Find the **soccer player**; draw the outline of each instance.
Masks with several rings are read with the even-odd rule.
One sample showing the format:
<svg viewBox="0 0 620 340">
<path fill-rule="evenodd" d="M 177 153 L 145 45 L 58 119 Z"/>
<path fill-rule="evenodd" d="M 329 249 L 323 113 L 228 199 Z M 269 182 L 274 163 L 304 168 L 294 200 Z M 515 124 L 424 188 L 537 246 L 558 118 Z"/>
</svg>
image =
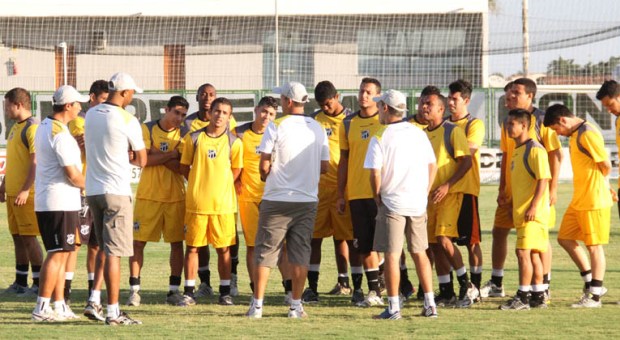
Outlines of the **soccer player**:
<svg viewBox="0 0 620 340">
<path fill-rule="evenodd" d="M 388 298 L 388 306 L 376 319 L 400 319 L 400 304 L 398 291 L 400 258 L 403 250 L 403 240 L 407 239 L 408 249 L 414 261 L 425 295 L 425 299 L 422 316 L 437 317 L 432 286 L 432 269 L 426 253 L 428 246 L 426 223 L 426 214 L 427 198 L 437 170 L 434 153 L 431 145 L 423 132 L 402 120 L 406 110 L 406 96 L 398 91 L 388 90 L 382 96 L 373 98 L 378 104 L 380 122 L 385 125 L 372 137 L 363 166 L 371 171 L 370 181 L 378 211 L 374 241 L 374 249 L 385 253 L 385 275 Z M 411 153 L 410 145 L 416 145 L 416 153 Z"/>
<path fill-rule="evenodd" d="M 616 117 L 620 116 L 620 84 L 614 80 L 608 80 L 603 83 L 601 87 L 596 94 L 596 98 L 601 101 L 602 105 L 608 110 L 608 112 Z M 615 119 L 616 129 L 616 145 L 618 146 L 618 150 L 620 150 L 620 119 Z M 620 195 L 620 180 L 619 183 L 619 187 L 617 195 Z M 618 211 L 620 215 L 620 203 L 618 203 Z"/>
<path fill-rule="evenodd" d="M 218 270 L 220 278 L 219 305 L 234 305 L 231 295 L 231 267 L 230 248 L 236 241 L 235 214 L 237 210 L 237 200 L 234 183 L 243 168 L 243 149 L 242 142 L 228 130 L 229 119 L 232 115 L 232 104 L 228 99 L 221 97 L 213 101 L 209 115 L 210 123 L 206 127 L 188 134 L 184 138 L 184 144 L 181 159 L 181 172 L 188 180 L 185 221 L 186 228 L 185 237 L 186 245 L 184 299 L 177 305 L 186 306 L 195 304 L 194 296 L 195 278 L 198 267 L 198 248 L 211 244 L 215 248 L 218 255 Z"/>
<path fill-rule="evenodd" d="M 440 287 L 440 293 L 437 298 L 438 306 L 447 306 L 454 305 L 456 297 L 449 278 L 450 267 L 455 269 L 460 288 L 458 299 L 461 303 L 465 299 L 474 300 L 478 295 L 478 290 L 470 283 L 460 251 L 452 243 L 459 235 L 457 226 L 466 184 L 464 180 L 466 174 L 471 168 L 472 158 L 464 131 L 443 118 L 447 105 L 447 99 L 442 95 L 432 94 L 424 97 L 423 110 L 424 120 L 428 122 L 428 126 L 425 130 L 433 148 L 437 162 L 438 171 L 431 188 L 428 207 L 428 240 L 431 245 L 435 261 L 435 265 Z"/>
<path fill-rule="evenodd" d="M 255 243 L 256 286 L 247 316 L 251 318 L 262 318 L 263 301 L 270 271 L 277 263 L 284 243 L 286 241 L 287 255 L 292 277 L 292 299 L 288 314 L 289 319 L 307 317 L 301 302 L 302 293 L 310 260 L 312 235 L 318 204 L 318 186 L 321 173 L 326 173 L 329 163 L 329 150 L 327 137 L 322 127 L 314 119 L 304 116 L 304 106 L 309 100 L 305 87 L 299 82 L 290 82 L 273 90 L 280 95 L 280 100 L 284 116 L 269 124 L 262 139 L 259 149 L 261 156 L 259 165 L 261 180 L 266 181 L 262 201 L 260 205 L 258 227 Z"/>
<path fill-rule="evenodd" d="M 179 168 L 180 153 L 183 147 L 180 127 L 189 107 L 189 103 L 182 96 L 172 96 L 165 107 L 165 114 L 162 118 L 142 125 L 142 133 L 147 153 L 147 163 L 141 174 L 136 194 L 136 201 L 134 211 L 134 240 L 133 244 L 134 254 L 129 260 L 130 272 L 129 282 L 130 286 L 130 295 L 127 302 L 127 306 L 139 306 L 141 301 L 140 290 L 140 274 L 144 260 L 144 249 L 147 242 L 158 242 L 162 235 L 165 242 L 170 243 L 170 256 L 169 260 L 171 273 L 169 279 L 169 289 L 167 295 L 166 302 L 175 306 L 183 300 L 183 296 L 179 291 L 183 266 L 183 250 L 184 228 L 183 223 L 185 211 L 185 184 Z"/>
<path fill-rule="evenodd" d="M 350 215 L 348 209 L 343 215 L 337 211 L 336 201 L 338 197 L 337 190 L 337 174 L 340 157 L 340 151 L 338 131 L 344 119 L 351 114 L 350 110 L 342 105 L 339 100 L 339 95 L 334 85 L 328 81 L 321 81 L 316 86 L 314 92 L 316 101 L 319 105 L 320 109 L 311 116 L 324 128 L 329 142 L 330 152 L 330 161 L 327 173 L 321 175 L 319 186 L 319 202 L 312 240 L 312 249 L 308 274 L 309 287 L 302 293 L 302 303 L 319 303 L 318 284 L 321 259 L 321 247 L 323 239 L 333 236 L 336 262 L 338 276 L 336 285 L 328 294 L 333 295 L 350 295 L 351 291 L 347 269 L 349 260 L 353 261 L 351 266 L 361 269 L 361 261 L 352 243 L 353 233 Z"/>
<path fill-rule="evenodd" d="M 369 291 L 365 299 L 361 287 L 362 276 L 356 268 L 352 268 L 352 278 L 354 289 L 351 302 L 359 306 L 368 306 L 383 305 L 379 284 L 379 256 L 373 249 L 374 232 L 377 210 L 369 180 L 370 170 L 362 168 L 370 139 L 380 128 L 377 105 L 372 99 L 381 93 L 381 83 L 375 78 L 363 78 L 360 85 L 358 96 L 360 110 L 345 118 L 339 130 L 340 154 L 340 161 L 338 167 L 338 198 L 337 203 L 339 212 L 344 213 L 346 208 L 346 200 L 348 199 L 353 228 L 354 238 L 353 244 L 357 246 L 357 250 L 362 258 Z"/>
<path fill-rule="evenodd" d="M 5 291 L 20 296 L 33 296 L 37 294 L 39 283 L 39 274 L 43 259 L 42 250 L 36 238 L 40 234 L 34 209 L 34 185 L 36 164 L 35 147 L 34 141 L 38 122 L 31 114 L 31 97 L 29 92 L 22 88 L 13 88 L 4 95 L 4 111 L 8 118 L 15 122 L 10 131 L 7 139 L 6 162 L 5 175 L 0 186 L 0 202 L 6 202 L 8 223 L 14 246 L 16 263 L 15 270 L 15 281 Z M 29 263 L 32 270 L 33 285 L 28 289 L 28 267 Z"/>
<path fill-rule="evenodd" d="M 104 322 L 109 325 L 130 325 L 141 324 L 140 321 L 132 319 L 119 308 L 121 256 L 133 256 L 133 209 L 131 201 L 132 192 L 130 182 L 130 164 L 141 167 L 145 166 L 147 158 L 139 122 L 135 117 L 124 109 L 132 100 L 135 92 L 142 92 L 130 75 L 120 72 L 113 75 L 109 82 L 109 97 L 105 102 L 90 109 L 86 114 L 84 134 L 87 166 L 86 177 L 86 196 L 93 215 L 95 230 L 100 249 L 106 253 L 104 268 L 104 275 L 107 291 L 107 316 Z M 100 300 L 93 303 L 100 304 Z"/>
<path fill-rule="evenodd" d="M 426 128 L 428 124 L 424 119 L 422 112 L 424 97 L 432 94 L 439 95 L 441 91 L 436 87 L 432 85 L 427 85 L 429 86 L 424 87 L 418 99 L 418 109 L 415 115 L 408 117 L 408 121 L 415 126 L 422 130 Z"/>
<path fill-rule="evenodd" d="M 594 126 L 577 117 L 565 106 L 557 104 L 547 108 L 544 124 L 560 135 L 569 137 L 570 158 L 573 171 L 573 197 L 563 217 L 558 234 L 558 242 L 569 255 L 580 271 L 581 276 L 585 284 L 582 298 L 571 307 L 578 308 L 598 308 L 602 306 L 601 297 L 608 291 L 603 286 L 603 281 L 606 269 L 606 260 L 603 246 L 609 243 L 611 206 L 617 198 L 606 177 L 611 171 L 611 164 L 605 148 L 603 136 Z M 578 241 L 583 242 L 590 258 L 589 262 L 584 248 L 579 245 Z"/>
<path fill-rule="evenodd" d="M 84 188 L 85 181 L 81 171 L 81 162 L 78 144 L 68 130 L 67 123 L 76 118 L 81 109 L 80 102 L 87 102 L 90 97 L 81 95 L 73 87 L 66 85 L 60 87 L 53 95 L 53 113 L 41 122 L 35 137 L 35 145 L 38 152 L 35 182 L 37 189 L 35 196 L 35 209 L 42 238 L 47 254 L 41 270 L 40 285 L 36 306 L 31 315 L 32 320 L 36 322 L 52 322 L 78 318 L 64 302 L 65 267 L 69 260 L 69 254 L 75 251 L 76 235 L 79 231 L 78 214 L 81 208 L 80 190 Z M 53 311 L 50 303 L 53 297 Z"/>
<path fill-rule="evenodd" d="M 450 112 L 449 121 L 462 129 L 465 133 L 472 158 L 472 166 L 462 180 L 464 185 L 463 198 L 458 221 L 459 236 L 456 241 L 457 245 L 466 246 L 468 251 L 471 277 L 472 283 L 478 290 L 481 286 L 482 267 L 483 263 L 481 247 L 480 248 L 481 236 L 480 223 L 478 207 L 478 198 L 480 191 L 480 154 L 479 149 L 483 141 L 485 133 L 484 122 L 472 116 L 467 110 L 471 99 L 472 87 L 469 82 L 459 79 L 449 85 L 449 92 L 448 101 Z M 466 308 L 479 300 L 464 299 L 458 305 Z"/>
<path fill-rule="evenodd" d="M 548 183 L 551 177 L 547 153 L 544 147 L 539 143 L 531 138 L 529 134 L 529 126 L 531 122 L 530 112 L 522 109 L 514 109 L 509 112 L 505 125 L 507 135 L 515 141 L 515 147 L 510 165 L 512 186 L 512 211 L 514 224 L 517 232 L 516 252 L 519 270 L 519 287 L 515 296 L 510 300 L 498 308 L 502 310 L 528 310 L 532 307 L 547 308 L 544 301 L 543 268 L 541 258 L 541 253 L 545 252 L 548 245 L 548 221 L 550 217 L 549 190 Z"/>
<path fill-rule="evenodd" d="M 498 201 L 492 233 L 493 240 L 492 245 L 492 278 L 480 289 L 481 297 L 501 297 L 505 295 L 502 283 L 504 265 L 507 254 L 507 238 L 514 225 L 512 218 L 512 197 L 511 170 L 507 163 L 511 160 L 515 145 L 513 140 L 507 137 L 504 125 L 502 125 L 502 132 L 500 140 L 500 148 L 502 152 L 502 159 L 501 168 Z M 556 133 L 543 125 L 544 112 L 533 106 L 537 88 L 535 82 L 527 78 L 520 78 L 513 81 L 509 90 L 506 94 L 506 105 L 508 109 L 524 109 L 531 113 L 532 122 L 529 126 L 530 137 L 544 146 L 548 153 L 548 159 L 552 178 L 549 182 L 549 202 L 552 208 L 549 223 L 550 228 L 555 225 L 555 204 L 557 197 L 557 186 L 562 155 L 560 142 Z M 546 252 L 542 253 L 542 261 L 544 269 L 544 280 L 547 302 L 548 300 L 548 286 L 550 282 L 551 258 L 552 247 L 548 246 Z"/>
</svg>

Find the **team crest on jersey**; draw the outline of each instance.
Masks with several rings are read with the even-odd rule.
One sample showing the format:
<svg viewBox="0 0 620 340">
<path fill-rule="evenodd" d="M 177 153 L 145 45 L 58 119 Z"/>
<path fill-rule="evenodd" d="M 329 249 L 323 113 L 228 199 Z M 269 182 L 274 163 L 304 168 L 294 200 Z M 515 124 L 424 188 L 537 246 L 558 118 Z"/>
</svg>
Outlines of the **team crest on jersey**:
<svg viewBox="0 0 620 340">
<path fill-rule="evenodd" d="M 255 148 L 255 152 L 256 154 L 260 154 L 262 152 L 259 151 L 259 147 L 261 146 L 256 146 Z"/>
<path fill-rule="evenodd" d="M 89 234 L 90 232 L 90 226 L 88 225 L 81 225 L 80 228 L 80 234 L 85 236 Z"/>
<path fill-rule="evenodd" d="M 67 236 L 66 243 L 70 245 L 73 245 L 75 242 L 75 234 L 68 234 Z"/>
<path fill-rule="evenodd" d="M 362 132 L 361 130 L 361 138 L 364 139 L 364 140 L 369 138 L 370 134 L 371 133 L 367 130 L 363 130 Z"/>
<path fill-rule="evenodd" d="M 208 149 L 208 158 L 211 158 L 212 159 L 217 157 L 217 154 L 215 150 L 210 149 L 209 151 Z"/>
<path fill-rule="evenodd" d="M 325 130 L 327 137 L 330 137 L 331 136 L 333 132 L 331 128 L 325 128 Z"/>
<path fill-rule="evenodd" d="M 161 142 L 160 145 L 160 151 L 165 152 L 167 152 L 169 148 L 169 143 L 167 142 Z"/>
<path fill-rule="evenodd" d="M 134 231 L 139 231 L 140 227 L 140 223 L 137 221 L 135 221 L 133 227 Z"/>
</svg>

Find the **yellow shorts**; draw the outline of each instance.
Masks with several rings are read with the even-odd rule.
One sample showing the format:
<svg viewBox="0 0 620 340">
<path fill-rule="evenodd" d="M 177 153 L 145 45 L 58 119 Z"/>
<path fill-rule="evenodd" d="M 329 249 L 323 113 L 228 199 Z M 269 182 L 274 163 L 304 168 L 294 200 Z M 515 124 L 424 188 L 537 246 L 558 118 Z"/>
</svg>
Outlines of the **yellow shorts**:
<svg viewBox="0 0 620 340">
<path fill-rule="evenodd" d="M 548 229 L 549 227 L 537 221 L 524 222 L 524 224 L 516 228 L 517 234 L 516 249 L 526 249 L 535 250 L 541 252 L 546 252 L 549 244 Z"/>
<path fill-rule="evenodd" d="M 246 246 L 250 247 L 254 247 L 255 243 L 256 233 L 258 228 L 259 206 L 260 202 L 255 202 L 243 201 L 239 200 L 238 204 L 240 220 L 242 225 Z"/>
<path fill-rule="evenodd" d="M 603 245 L 609 243 L 610 227 L 610 215 L 611 207 L 597 210 L 588 210 L 582 211 L 576 210 L 569 206 L 564 214 L 558 234 L 558 239 L 572 240 L 577 241 L 583 241 L 587 246 L 594 245 Z"/>
<path fill-rule="evenodd" d="M 499 228 L 505 229 L 509 229 L 514 228 L 512 205 L 506 206 L 500 206 L 498 205 L 496 209 L 494 223 L 494 227 Z"/>
<path fill-rule="evenodd" d="M 12 235 L 31 236 L 40 236 L 40 233 L 36 215 L 34 209 L 34 194 L 30 194 L 25 205 L 19 206 L 13 205 L 16 197 L 10 196 L 6 196 L 7 216 L 10 234 Z"/>
<path fill-rule="evenodd" d="M 186 224 L 185 236 L 186 246 L 199 247 L 211 245 L 215 248 L 224 248 L 236 244 L 236 217 L 234 213 L 215 215 L 199 214 L 187 212 L 185 215 L 185 226 Z"/>
<path fill-rule="evenodd" d="M 185 212 L 185 201 L 171 202 L 160 202 L 142 199 L 136 199 L 134 210 L 134 240 L 145 242 L 158 242 L 163 234 L 163 240 L 169 243 L 182 242 L 184 239 L 184 231 L 183 224 Z"/>
<path fill-rule="evenodd" d="M 428 224 L 427 222 L 428 240 L 429 243 L 437 243 L 436 236 L 458 237 L 458 220 L 463 198 L 463 193 L 450 193 L 445 196 L 443 200 L 437 204 L 433 204 L 429 197 L 428 209 Z"/>
<path fill-rule="evenodd" d="M 326 238 L 332 236 L 337 240 L 353 240 L 353 228 L 350 213 L 350 209 L 345 209 L 345 214 L 342 215 L 338 213 L 336 204 L 338 197 L 337 187 L 319 186 L 319 191 L 318 195 L 319 201 L 317 210 L 317 214 L 314 227 L 313 238 Z"/>
</svg>

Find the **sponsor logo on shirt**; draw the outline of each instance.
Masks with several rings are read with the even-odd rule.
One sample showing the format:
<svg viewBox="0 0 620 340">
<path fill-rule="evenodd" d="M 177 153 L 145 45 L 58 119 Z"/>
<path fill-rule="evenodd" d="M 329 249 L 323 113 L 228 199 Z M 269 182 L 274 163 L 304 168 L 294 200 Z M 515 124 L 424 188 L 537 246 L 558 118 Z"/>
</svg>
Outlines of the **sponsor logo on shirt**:
<svg viewBox="0 0 620 340">
<path fill-rule="evenodd" d="M 327 137 L 330 137 L 332 134 L 333 133 L 331 128 L 325 128 L 325 130 Z"/>
<path fill-rule="evenodd" d="M 167 142 L 161 142 L 160 145 L 160 151 L 165 152 L 167 152 L 169 148 L 169 143 Z"/>
<path fill-rule="evenodd" d="M 256 146 L 255 148 L 255 152 L 256 154 L 260 154 L 262 152 L 259 151 L 259 147 L 261 146 Z"/>
<path fill-rule="evenodd" d="M 208 149 L 208 158 L 209 158 L 213 159 L 217 157 L 217 154 L 215 150 L 210 149 L 209 151 Z"/>
<path fill-rule="evenodd" d="M 368 139 L 370 134 L 369 131 L 370 130 L 365 130 L 361 131 L 361 137 L 363 140 Z"/>
</svg>

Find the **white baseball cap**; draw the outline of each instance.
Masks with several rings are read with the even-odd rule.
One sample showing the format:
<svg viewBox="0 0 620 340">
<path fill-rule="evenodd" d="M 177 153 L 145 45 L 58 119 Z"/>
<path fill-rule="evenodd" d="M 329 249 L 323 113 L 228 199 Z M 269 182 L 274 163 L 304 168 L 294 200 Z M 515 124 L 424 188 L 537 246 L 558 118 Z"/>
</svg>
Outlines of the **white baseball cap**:
<svg viewBox="0 0 620 340">
<path fill-rule="evenodd" d="M 293 81 L 273 89 L 274 93 L 282 95 L 298 103 L 308 103 L 309 101 L 308 94 L 304 85 L 298 82 Z"/>
<path fill-rule="evenodd" d="M 76 89 L 69 85 L 63 85 L 56 90 L 53 95 L 52 99 L 53 105 L 63 105 L 72 103 L 77 102 L 88 102 L 91 98 L 87 95 L 81 95 Z"/>
<path fill-rule="evenodd" d="M 143 93 L 143 90 L 139 87 L 137 85 L 133 79 L 130 75 L 122 72 L 119 72 L 114 74 L 111 78 L 108 83 L 109 90 L 114 91 L 133 90 L 137 93 Z"/>
<path fill-rule="evenodd" d="M 379 102 L 381 101 L 387 105 L 398 111 L 402 112 L 406 111 L 407 104 L 406 103 L 406 96 L 402 92 L 395 90 L 390 89 L 384 92 L 381 96 L 375 97 L 373 99 L 374 102 Z"/>
</svg>

